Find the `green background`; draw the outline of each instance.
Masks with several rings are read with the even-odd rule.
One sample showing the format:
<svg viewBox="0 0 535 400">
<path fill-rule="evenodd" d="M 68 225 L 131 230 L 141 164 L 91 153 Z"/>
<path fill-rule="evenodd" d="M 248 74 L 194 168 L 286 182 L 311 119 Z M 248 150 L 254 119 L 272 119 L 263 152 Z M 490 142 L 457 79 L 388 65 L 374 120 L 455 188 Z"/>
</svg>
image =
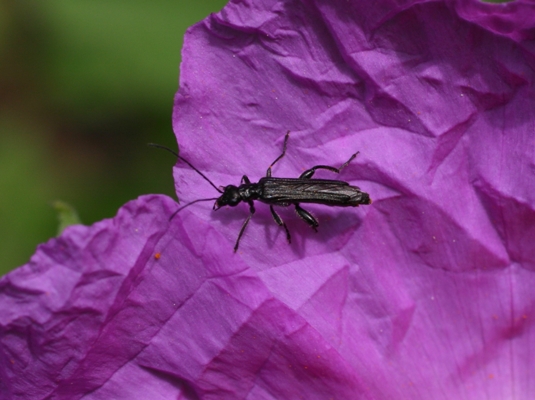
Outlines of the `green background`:
<svg viewBox="0 0 535 400">
<path fill-rule="evenodd" d="M 173 156 L 164 151 L 148 148 L 145 143 L 156 142 L 177 149 L 171 125 L 173 97 L 178 87 L 178 72 L 183 36 L 187 27 L 221 9 L 227 1 L 220 0 L 191 1 L 89 0 L 49 0 L 45 2 L 0 0 L 0 275 L 27 262 L 38 244 L 56 235 L 59 220 L 51 203 L 60 199 L 75 208 L 85 225 L 114 216 L 121 205 L 143 194 L 162 193 L 175 197 L 171 168 L 175 162 Z"/>
</svg>

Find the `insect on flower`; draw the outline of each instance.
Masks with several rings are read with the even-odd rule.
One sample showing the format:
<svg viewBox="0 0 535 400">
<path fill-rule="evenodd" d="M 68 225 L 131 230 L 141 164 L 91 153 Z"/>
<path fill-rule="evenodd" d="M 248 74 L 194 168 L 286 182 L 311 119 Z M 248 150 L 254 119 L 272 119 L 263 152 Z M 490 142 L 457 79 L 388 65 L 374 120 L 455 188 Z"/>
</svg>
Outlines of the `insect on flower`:
<svg viewBox="0 0 535 400">
<path fill-rule="evenodd" d="M 217 210 L 224 206 L 234 207 L 241 202 L 246 202 L 249 206 L 250 213 L 243 223 L 234 246 L 234 253 L 238 249 L 240 241 L 249 222 L 255 212 L 254 201 L 258 200 L 269 205 L 272 216 L 275 222 L 285 230 L 287 241 L 291 244 L 291 235 L 285 223 L 273 208 L 274 205 L 286 207 L 291 205 L 295 206 L 296 214 L 316 231 L 319 225 L 316 219 L 307 211 L 300 206 L 301 203 L 308 203 L 323 204 L 329 206 L 349 207 L 351 206 L 368 205 L 372 203 L 368 193 L 362 192 L 360 188 L 343 181 L 324 179 L 311 179 L 318 168 L 339 173 L 357 156 L 358 152 L 354 154 L 339 168 L 323 165 L 317 165 L 305 171 L 297 178 L 280 178 L 271 176 L 272 167 L 285 156 L 290 132 L 288 131 L 285 137 L 282 152 L 268 168 L 265 176 L 256 183 L 252 183 L 247 176 L 243 175 L 239 186 L 229 185 L 219 188 L 201 172 L 185 159 L 166 147 L 155 144 L 148 144 L 151 146 L 166 149 L 188 165 L 202 177 L 222 195 L 216 198 L 198 199 L 190 202 L 181 207 L 172 214 L 170 220 L 183 209 L 199 202 L 215 200 L 213 209 Z"/>
</svg>

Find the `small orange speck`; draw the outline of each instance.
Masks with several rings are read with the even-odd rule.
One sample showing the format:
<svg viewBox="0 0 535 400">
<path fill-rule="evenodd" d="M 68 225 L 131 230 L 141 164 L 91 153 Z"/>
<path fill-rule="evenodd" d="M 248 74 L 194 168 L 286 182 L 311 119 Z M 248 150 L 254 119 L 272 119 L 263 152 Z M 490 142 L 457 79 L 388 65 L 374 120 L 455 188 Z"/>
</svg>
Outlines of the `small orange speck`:
<svg viewBox="0 0 535 400">
<path fill-rule="evenodd" d="M 308 369 L 308 366 L 304 366 L 304 369 Z"/>
<path fill-rule="evenodd" d="M 496 320 L 498 319 L 497 315 L 493 315 L 492 317 L 495 321 Z"/>
<path fill-rule="evenodd" d="M 316 357 L 319 359 L 322 357 L 319 355 Z"/>
<path fill-rule="evenodd" d="M 489 379 L 493 379 L 494 378 L 494 374 L 489 374 L 488 377 Z"/>
<path fill-rule="evenodd" d="M 527 319 L 527 315 L 525 313 L 522 317 L 523 319 Z"/>
<path fill-rule="evenodd" d="M 156 260 L 160 259 L 161 255 L 162 254 L 158 252 L 158 253 L 155 254 L 154 257 Z"/>
<path fill-rule="evenodd" d="M 10 359 L 10 362 L 13 364 L 15 364 L 15 361 L 12 359 Z"/>
</svg>

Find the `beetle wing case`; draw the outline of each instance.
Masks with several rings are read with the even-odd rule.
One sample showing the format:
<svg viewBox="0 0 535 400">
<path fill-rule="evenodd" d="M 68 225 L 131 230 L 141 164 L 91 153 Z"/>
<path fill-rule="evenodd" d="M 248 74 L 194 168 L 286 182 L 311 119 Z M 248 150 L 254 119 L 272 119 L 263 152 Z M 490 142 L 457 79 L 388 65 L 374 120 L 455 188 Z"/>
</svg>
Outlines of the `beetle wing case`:
<svg viewBox="0 0 535 400">
<path fill-rule="evenodd" d="M 265 203 L 271 204 L 292 203 L 314 203 L 335 206 L 357 206 L 361 204 L 372 204 L 368 194 L 361 191 L 357 186 L 350 186 L 347 182 L 335 180 L 311 179 L 275 178 L 269 178 L 261 178 L 258 184 L 262 189 L 262 196 L 259 200 Z"/>
</svg>

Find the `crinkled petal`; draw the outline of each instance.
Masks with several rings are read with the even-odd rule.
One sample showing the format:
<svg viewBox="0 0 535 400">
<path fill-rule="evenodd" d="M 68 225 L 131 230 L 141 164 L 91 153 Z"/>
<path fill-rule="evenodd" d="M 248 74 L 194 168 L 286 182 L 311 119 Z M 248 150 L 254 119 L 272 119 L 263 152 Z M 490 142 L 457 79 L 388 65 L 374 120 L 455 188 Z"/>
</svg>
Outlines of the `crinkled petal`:
<svg viewBox="0 0 535 400">
<path fill-rule="evenodd" d="M 357 150 L 360 155 L 338 176 L 319 170 L 316 177 L 343 179 L 371 194 L 374 204 L 357 208 L 306 206 L 321 222 L 316 234 L 288 209 L 277 208 L 293 235 L 289 246 L 283 229 L 274 223 L 268 207 L 260 202 L 235 255 L 232 250 L 240 228 L 249 211 L 247 205 L 211 211 L 212 201 L 194 204 L 169 219 L 178 206 L 166 196 L 146 196 L 123 206 L 116 217 L 88 227 L 69 227 L 60 237 L 40 246 L 29 263 L 0 279 L 0 395 L 5 398 L 170 399 L 528 399 L 535 396 L 532 368 L 534 283 L 535 189 L 533 126 L 533 51 L 528 2 L 517 2 L 518 6 L 481 5 L 472 1 L 367 2 L 250 0 L 235 2 L 188 30 L 184 49 L 180 90 L 175 99 L 173 122 L 182 155 L 218 185 L 238 184 L 244 173 L 255 183 L 281 152 L 285 132 L 291 130 L 286 156 L 273 167 L 274 176 L 295 177 L 314 165 L 340 166 Z M 220 194 L 192 169 L 179 162 L 173 173 L 181 204 L 200 198 L 216 197 Z"/>
<path fill-rule="evenodd" d="M 319 234 L 315 234 L 290 211 L 279 209 L 292 234 L 292 245 L 285 243 L 284 231 L 273 222 L 268 208 L 256 201 L 256 212 L 243 237 L 237 257 L 256 272 L 273 294 L 304 318 L 347 362 L 361 398 L 495 399 L 533 396 L 535 387 L 529 372 L 533 334 L 531 321 L 535 226 L 535 190 L 533 124 L 533 38 L 535 23 L 532 3 L 486 4 L 474 1 L 361 2 L 333 1 L 251 1 L 234 3 L 187 31 L 180 89 L 175 99 L 174 126 L 182 154 L 218 185 L 238 184 L 244 173 L 255 183 L 281 152 L 285 131 L 292 131 L 286 156 L 273 167 L 274 176 L 295 177 L 314 164 L 340 166 L 354 151 L 361 151 L 356 160 L 337 177 L 359 186 L 375 200 L 371 206 L 349 209 L 307 206 L 320 221 Z M 249 206 L 210 211 L 211 203 L 184 209 L 182 219 L 195 215 L 226 237 L 229 254 Z M 183 201 L 220 195 L 190 168 L 179 162 L 174 172 L 178 195 Z M 329 172 L 318 172 L 316 176 L 333 179 Z M 345 398 L 342 391 L 333 397 Z"/>
</svg>

